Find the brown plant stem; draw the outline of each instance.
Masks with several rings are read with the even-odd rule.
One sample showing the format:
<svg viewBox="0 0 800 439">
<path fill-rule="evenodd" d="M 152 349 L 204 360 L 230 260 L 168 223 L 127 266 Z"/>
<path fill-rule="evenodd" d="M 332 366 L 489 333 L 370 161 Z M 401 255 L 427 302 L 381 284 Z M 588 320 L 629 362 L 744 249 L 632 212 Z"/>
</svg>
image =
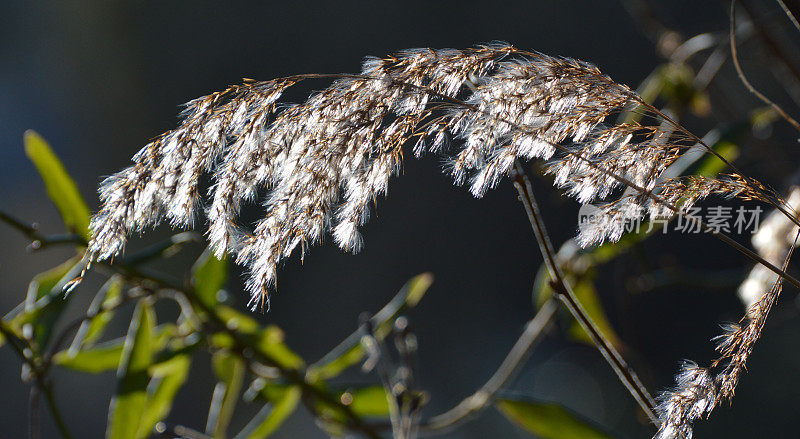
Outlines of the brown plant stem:
<svg viewBox="0 0 800 439">
<path fill-rule="evenodd" d="M 38 386 L 31 386 L 29 397 L 29 402 L 28 406 L 29 410 L 28 417 L 28 430 L 30 439 L 39 439 L 39 428 L 40 424 L 39 411 L 39 398 L 40 394 Z"/>
<path fill-rule="evenodd" d="M 45 375 L 37 361 L 29 356 L 26 351 L 33 352 L 32 348 L 28 345 L 26 341 L 18 338 L 12 329 L 8 327 L 5 321 L 0 320 L 0 333 L 7 339 L 8 343 L 21 359 L 25 363 L 29 366 L 31 373 L 36 381 L 33 385 L 38 387 L 40 392 L 45 395 L 45 400 L 50 410 L 59 432 L 64 439 L 72 439 L 61 412 L 56 403 L 53 393 L 46 380 Z"/>
<path fill-rule="evenodd" d="M 730 26 L 729 35 L 731 55 L 733 63 L 739 78 L 745 87 L 760 100 L 769 106 L 796 129 L 800 132 L 800 124 L 778 105 L 756 89 L 749 81 L 745 75 L 741 67 L 738 59 L 738 55 L 735 38 L 735 10 L 736 0 L 732 0 L 730 7 Z"/>
<path fill-rule="evenodd" d="M 598 349 L 647 416 L 652 422 L 657 423 L 659 419 L 655 411 L 656 403 L 639 379 L 637 375 L 597 327 L 583 308 L 564 277 L 557 263 L 554 250 L 541 217 L 540 211 L 532 192 L 532 186 L 521 165 L 516 161 L 512 177 L 520 198 L 524 206 L 547 267 L 551 277 L 551 286 L 556 296 L 565 306 L 588 334 Z"/>
<path fill-rule="evenodd" d="M 784 12 L 797 30 L 800 31 L 800 24 L 795 16 L 783 0 L 776 0 Z"/>
</svg>

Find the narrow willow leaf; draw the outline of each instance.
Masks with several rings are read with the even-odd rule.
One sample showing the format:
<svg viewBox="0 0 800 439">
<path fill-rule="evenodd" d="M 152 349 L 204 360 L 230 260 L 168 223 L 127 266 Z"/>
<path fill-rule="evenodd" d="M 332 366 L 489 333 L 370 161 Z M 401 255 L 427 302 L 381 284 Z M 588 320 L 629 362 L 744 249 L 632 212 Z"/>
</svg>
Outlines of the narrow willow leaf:
<svg viewBox="0 0 800 439">
<path fill-rule="evenodd" d="M 249 423 L 244 428 L 240 433 L 235 436 L 235 439 L 251 439 L 264 438 L 269 436 L 276 431 L 295 410 L 302 396 L 302 391 L 299 387 L 293 386 L 289 386 L 284 389 L 284 391 L 270 399 L 271 403 L 265 405 Z"/>
<path fill-rule="evenodd" d="M 122 357 L 125 337 L 95 345 L 89 348 L 84 348 L 80 350 L 65 350 L 57 353 L 53 358 L 56 364 L 76 371 L 90 373 L 100 373 L 112 370 L 118 370 Z M 171 324 L 163 324 L 155 329 L 152 344 L 154 350 L 163 349 L 169 339 L 173 337 L 175 330 L 175 326 Z"/>
<path fill-rule="evenodd" d="M 423 273 L 410 279 L 393 298 L 390 302 L 371 318 L 371 323 L 378 338 L 383 339 L 390 330 L 394 320 L 408 309 L 416 306 L 433 283 L 433 275 L 429 273 Z M 360 343 L 362 335 L 361 331 L 356 331 L 311 367 L 311 372 L 323 379 L 328 379 L 339 375 L 346 369 L 360 362 L 364 357 L 364 350 Z"/>
<path fill-rule="evenodd" d="M 121 300 L 124 282 L 121 276 L 115 275 L 110 278 L 100 289 L 90 305 L 87 313 L 95 316 L 89 320 L 82 323 L 74 338 L 70 348 L 70 352 L 74 353 L 84 346 L 91 346 L 103 333 L 107 325 L 113 317 L 115 312 L 110 308 L 118 304 Z"/>
<path fill-rule="evenodd" d="M 243 360 L 233 354 L 218 350 L 213 356 L 212 363 L 214 371 L 219 380 L 214 390 L 206 427 L 206 434 L 212 434 L 214 438 L 224 438 L 231 418 L 233 414 L 245 378 L 245 364 Z"/>
<path fill-rule="evenodd" d="M 377 385 L 357 388 L 349 388 L 343 391 L 336 391 L 335 394 L 341 403 L 349 408 L 355 415 L 365 418 L 387 418 L 390 414 L 389 401 L 385 390 L 382 386 Z M 328 423 L 327 428 L 332 429 L 329 432 L 333 433 L 343 426 L 346 425 L 348 418 L 340 407 L 331 405 L 320 400 L 315 401 L 317 412 L 321 414 Z"/>
<path fill-rule="evenodd" d="M 363 346 L 360 344 L 356 344 L 345 351 L 337 357 L 319 369 L 314 369 L 320 378 L 325 379 L 333 378 L 339 375 L 348 368 L 359 363 L 363 360 L 365 354 Z"/>
<path fill-rule="evenodd" d="M 17 315 L 11 322 L 12 327 L 23 328 L 26 336 L 35 338 L 39 347 L 44 347 L 49 340 L 54 326 L 60 317 L 71 296 L 64 293 L 62 287 L 66 279 L 72 279 L 71 272 L 76 271 L 76 267 L 80 260 L 80 256 L 75 256 L 56 267 L 35 276 L 29 285 L 23 312 Z"/>
<path fill-rule="evenodd" d="M 69 351 L 62 351 L 56 354 L 53 358 L 54 363 L 60 366 L 81 372 L 90 373 L 100 373 L 118 369 L 122 357 L 125 338 L 120 339 L 97 345 L 91 348 L 77 351 L 73 353 Z"/>
<path fill-rule="evenodd" d="M 68 230 L 81 236 L 88 240 L 90 237 L 89 230 L 90 212 L 74 181 L 47 142 L 35 131 L 29 130 L 24 133 L 24 143 L 27 156 L 33 162 L 40 174 L 45 184 L 47 192 L 51 200 L 57 207 Z"/>
<path fill-rule="evenodd" d="M 156 423 L 166 418 L 171 409 L 176 395 L 187 379 L 191 363 L 191 354 L 183 353 L 173 357 L 151 369 L 153 377 L 148 388 L 152 389 L 147 396 L 145 409 L 141 419 L 137 435 L 142 438 L 149 437 Z"/>
<path fill-rule="evenodd" d="M 499 399 L 495 404 L 502 414 L 519 427 L 526 431 L 544 439 L 611 439 L 611 436 L 594 425 L 589 421 L 556 404 L 520 400 L 516 399 Z"/>
<path fill-rule="evenodd" d="M 352 389 L 339 393 L 339 399 L 351 409 L 356 415 L 364 417 L 388 417 L 390 413 L 390 409 L 388 400 L 388 396 L 383 386 L 377 385 Z"/>
<path fill-rule="evenodd" d="M 141 437 L 138 432 L 147 403 L 147 389 L 150 379 L 147 368 L 151 365 L 153 354 L 153 334 L 155 327 L 155 317 L 154 312 L 146 300 L 140 300 L 135 310 L 125 341 L 122 357 L 118 371 L 118 389 L 110 404 L 108 426 L 106 434 L 107 439 L 136 439 Z"/>
<path fill-rule="evenodd" d="M 277 362 L 283 367 L 297 369 L 305 364 L 302 358 L 290 349 L 284 342 L 284 333 L 279 327 L 271 325 L 264 328 L 254 319 L 248 315 L 239 312 L 227 306 L 217 306 L 216 311 L 229 329 L 236 330 L 242 340 L 251 348 L 269 357 Z M 223 349 L 228 349 L 234 346 L 234 341 L 229 333 L 219 332 L 210 337 L 213 346 Z"/>
<path fill-rule="evenodd" d="M 235 331 L 254 345 L 259 344 L 259 338 L 258 334 L 261 327 L 257 321 L 250 316 L 240 312 L 228 306 L 223 305 L 219 305 L 214 309 L 219 317 L 224 323 L 228 329 Z M 234 341 L 230 334 L 222 331 L 212 335 L 211 340 L 212 345 L 221 349 L 228 349 L 234 347 Z"/>
<path fill-rule="evenodd" d="M 197 298 L 202 301 L 205 305 L 212 307 L 218 303 L 217 294 L 225 285 L 228 274 L 228 262 L 227 257 L 221 260 L 216 258 L 210 248 L 207 248 L 197 260 L 192 270 L 192 285 Z"/>
<path fill-rule="evenodd" d="M 245 334 L 254 334 L 259 330 L 260 326 L 258 322 L 249 315 L 240 312 L 228 306 L 218 306 L 215 311 L 225 323 L 228 329 L 232 329 Z"/>
<path fill-rule="evenodd" d="M 270 325 L 260 332 L 260 342 L 258 345 L 260 350 L 279 363 L 281 367 L 292 369 L 299 369 L 305 364 L 302 358 L 288 347 L 284 342 L 284 332 L 278 327 L 274 325 Z"/>
<path fill-rule="evenodd" d="M 291 385 L 259 377 L 253 380 L 253 381 L 243 395 L 243 399 L 248 402 L 253 402 L 259 400 L 273 403 L 283 398 L 284 394 L 290 389 Z"/>
</svg>

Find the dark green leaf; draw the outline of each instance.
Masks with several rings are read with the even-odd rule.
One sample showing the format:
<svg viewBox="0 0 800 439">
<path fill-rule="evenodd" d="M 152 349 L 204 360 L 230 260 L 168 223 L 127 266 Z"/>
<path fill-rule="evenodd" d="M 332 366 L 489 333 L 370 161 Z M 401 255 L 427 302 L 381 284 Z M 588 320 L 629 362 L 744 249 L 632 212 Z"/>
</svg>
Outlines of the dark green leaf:
<svg viewBox="0 0 800 439">
<path fill-rule="evenodd" d="M 304 365 L 302 358 L 292 351 L 283 341 L 284 335 L 282 330 L 276 326 L 271 325 L 263 329 L 256 320 L 229 307 L 220 305 L 216 307 L 216 312 L 225 323 L 227 328 L 237 331 L 241 340 L 249 347 L 269 357 L 284 367 L 296 369 Z M 220 332 L 213 335 L 211 339 L 213 345 L 219 348 L 228 349 L 234 347 L 234 341 L 229 333 Z"/>
<path fill-rule="evenodd" d="M 89 320 L 82 323 L 70 347 L 70 351 L 76 351 L 85 346 L 91 346 L 103 333 L 107 325 L 114 316 L 114 310 L 111 308 L 117 305 L 121 300 L 124 283 L 123 279 L 119 276 L 112 276 L 101 288 L 93 300 L 87 312 L 89 314 L 94 314 L 94 317 Z"/>
<path fill-rule="evenodd" d="M 264 353 L 277 362 L 284 368 L 297 369 L 304 365 L 303 359 L 289 348 L 284 342 L 284 332 L 278 327 L 274 325 L 270 325 L 260 332 L 259 350 Z"/>
<path fill-rule="evenodd" d="M 89 210 L 75 183 L 49 145 L 40 135 L 30 130 L 25 132 L 24 137 L 25 150 L 27 155 L 37 168 L 45 184 L 48 195 L 58 209 L 68 230 L 78 234 L 88 240 L 90 215 Z"/>
<path fill-rule="evenodd" d="M 125 338 L 119 339 L 96 345 L 90 348 L 85 348 L 81 350 L 75 350 L 71 349 L 59 352 L 54 357 L 55 364 L 81 372 L 92 373 L 101 373 L 106 371 L 119 369 L 120 361 L 122 357 L 123 349 Z M 155 351 L 162 349 L 174 334 L 175 326 L 171 324 L 163 324 L 154 330 L 153 348 Z"/>
<path fill-rule="evenodd" d="M 342 402 L 350 407 L 355 414 L 364 417 L 389 417 L 390 410 L 386 392 L 383 386 L 376 385 L 360 388 L 352 389 L 339 393 L 339 397 Z"/>
<path fill-rule="evenodd" d="M 589 421 L 556 404 L 520 400 L 516 399 L 500 399 L 494 403 L 502 414 L 523 430 L 536 435 L 544 439 L 611 439 L 612 437 L 594 425 Z"/>
<path fill-rule="evenodd" d="M 225 351 L 218 351 L 213 355 L 212 362 L 214 371 L 219 380 L 215 388 L 206 426 L 206 434 L 213 434 L 213 438 L 224 438 L 244 381 L 245 371 L 245 363 L 241 358 Z"/>
<path fill-rule="evenodd" d="M 56 354 L 53 359 L 55 363 L 63 367 L 82 372 L 91 373 L 100 373 L 112 370 L 118 369 L 123 352 L 124 343 L 125 339 L 120 339 L 111 342 L 100 344 L 89 349 L 80 350 L 73 353 L 66 351 L 62 351 Z"/>
<path fill-rule="evenodd" d="M 28 336 L 32 334 L 40 347 L 44 347 L 50 339 L 53 327 L 60 317 L 71 296 L 64 293 L 62 288 L 66 280 L 73 277 L 71 272 L 79 269 L 76 265 L 80 260 L 80 256 L 75 256 L 58 266 L 34 277 L 29 286 L 23 312 L 19 314 L 10 322 L 13 327 L 24 328 Z"/>
<path fill-rule="evenodd" d="M 212 307 L 216 305 L 218 292 L 223 288 L 227 279 L 228 271 L 228 263 L 227 258 L 220 260 L 216 258 L 209 247 L 202 254 L 195 264 L 192 270 L 192 283 L 196 296 L 207 306 Z"/>
<path fill-rule="evenodd" d="M 269 399 L 271 403 L 264 406 L 236 437 L 236 439 L 252 439 L 268 437 L 294 412 L 300 400 L 302 393 L 301 389 L 295 386 L 291 386 L 283 389 L 283 391 Z"/>
<path fill-rule="evenodd" d="M 139 437 L 148 437 L 156 423 L 164 419 L 170 412 L 175 396 L 185 382 L 188 375 L 191 363 L 191 354 L 183 353 L 172 357 L 168 360 L 155 366 L 150 369 L 153 377 L 148 387 L 153 390 L 148 393 L 145 411 L 140 422 L 139 431 Z"/>
<path fill-rule="evenodd" d="M 260 328 L 259 323 L 252 317 L 246 314 L 239 312 L 232 308 L 227 306 L 218 306 L 215 310 L 220 317 L 224 322 L 227 328 L 245 334 L 255 334 Z"/>
<path fill-rule="evenodd" d="M 155 322 L 155 314 L 146 299 L 138 302 L 125 341 L 122 357 L 118 371 L 118 389 L 110 404 L 107 438 L 112 439 L 136 439 L 145 437 L 151 433 L 139 431 L 147 403 L 147 388 L 150 381 L 148 370 L 151 364 L 154 350 L 153 337 Z"/>
</svg>

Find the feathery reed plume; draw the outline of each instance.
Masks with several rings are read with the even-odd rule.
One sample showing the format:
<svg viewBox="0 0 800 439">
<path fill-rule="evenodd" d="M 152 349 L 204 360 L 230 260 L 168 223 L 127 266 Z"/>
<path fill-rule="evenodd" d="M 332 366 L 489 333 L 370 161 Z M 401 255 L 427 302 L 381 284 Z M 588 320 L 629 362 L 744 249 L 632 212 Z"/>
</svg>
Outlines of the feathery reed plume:
<svg viewBox="0 0 800 439">
<path fill-rule="evenodd" d="M 713 193 L 771 202 L 775 199 L 762 185 L 737 174 L 728 180 L 659 178 L 665 169 L 699 140 L 647 103 L 627 87 L 616 83 L 590 63 L 523 51 L 502 43 L 462 50 L 413 49 L 383 58 L 367 58 L 360 74 L 300 75 L 264 82 L 248 81 L 188 103 L 181 126 L 156 138 L 133 157 L 134 165 L 106 179 L 100 190 L 103 206 L 90 223 L 93 235 L 88 251 L 89 261 L 110 258 L 124 250 L 127 235 L 167 219 L 174 226 L 190 225 L 200 205 L 199 176 L 211 173 L 208 237 L 218 256 L 230 251 L 249 271 L 247 286 L 255 305 L 265 302 L 276 275 L 276 265 L 300 246 L 302 254 L 329 231 L 340 248 L 357 252 L 362 242 L 357 228 L 367 220 L 370 201 L 386 192 L 389 179 L 403 163 L 403 145 L 416 138 L 413 153 L 440 152 L 451 138 L 464 146 L 452 153 L 447 169 L 458 184 L 469 182 L 470 191 L 479 198 L 508 174 L 517 159 L 548 159 L 547 172 L 555 175 L 555 183 L 580 202 L 605 201 L 603 221 L 580 231 L 579 241 L 585 246 L 619 238 L 626 220 L 644 215 L 669 216 L 680 210 L 674 203 L 690 204 Z M 311 78 L 332 78 L 332 84 L 302 103 L 278 107 L 275 102 L 289 86 Z M 253 199 L 258 188 L 267 188 L 266 214 L 250 232 L 236 222 L 242 203 Z M 642 113 L 644 122 L 608 124 L 612 116 L 628 112 Z M 652 196 L 660 193 L 668 202 Z"/>
<path fill-rule="evenodd" d="M 690 439 L 692 435 L 692 423 L 703 416 L 716 402 L 716 387 L 713 378 L 707 369 L 698 366 L 694 363 L 686 361 L 682 366 L 681 371 L 676 377 L 677 385 L 675 389 L 662 395 L 658 410 L 659 415 L 662 421 L 659 429 L 653 439 Z"/>
<path fill-rule="evenodd" d="M 654 439 L 690 439 L 692 435 L 692 425 L 694 421 L 710 414 L 719 404 L 732 398 L 741 375 L 746 369 L 746 362 L 751 354 L 754 346 L 760 336 L 770 311 L 780 294 L 783 284 L 783 277 L 778 277 L 756 303 L 750 306 L 747 313 L 738 324 L 724 325 L 724 334 L 717 337 L 718 342 L 716 349 L 720 356 L 707 368 L 700 367 L 693 363 L 687 362 L 676 377 L 677 387 L 673 390 L 662 394 L 658 411 L 660 420 L 660 427 Z M 791 245 L 784 258 L 782 268 L 786 268 L 793 252 L 800 234 L 795 230 Z M 713 370 L 720 370 L 714 376 Z"/>
</svg>

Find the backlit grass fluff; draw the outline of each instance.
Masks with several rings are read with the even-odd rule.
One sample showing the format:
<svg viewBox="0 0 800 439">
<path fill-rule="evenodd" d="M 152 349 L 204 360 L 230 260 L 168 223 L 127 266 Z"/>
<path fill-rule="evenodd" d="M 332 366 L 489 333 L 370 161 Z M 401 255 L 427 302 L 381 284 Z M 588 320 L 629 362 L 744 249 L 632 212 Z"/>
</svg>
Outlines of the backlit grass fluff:
<svg viewBox="0 0 800 439">
<path fill-rule="evenodd" d="M 503 44 L 464 50 L 413 49 L 381 59 L 368 57 L 358 75 L 301 75 L 263 82 L 249 81 L 189 102 L 181 126 L 156 138 L 133 157 L 134 165 L 105 179 L 99 191 L 103 204 L 91 223 L 90 260 L 105 260 L 122 252 L 129 234 L 167 219 L 174 226 L 190 226 L 202 202 L 197 183 L 205 172 L 214 180 L 207 198 L 208 236 L 218 257 L 228 252 L 249 269 L 248 288 L 256 302 L 265 300 L 276 275 L 276 265 L 300 246 L 302 252 L 330 231 L 336 243 L 345 250 L 358 251 L 362 241 L 357 228 L 367 220 L 370 202 L 387 190 L 388 180 L 401 167 L 404 145 L 413 140 L 413 153 L 418 156 L 427 151 L 440 152 L 450 139 L 461 145 L 450 151 L 448 168 L 458 185 L 468 181 L 470 190 L 478 198 L 509 172 L 516 159 L 548 159 L 547 172 L 555 175 L 555 183 L 582 203 L 602 200 L 622 185 L 640 189 L 604 203 L 605 219 L 581 230 L 580 243 L 587 245 L 621 237 L 625 220 L 648 214 L 661 216 L 673 214 L 678 201 L 691 192 L 686 205 L 713 192 L 767 198 L 759 187 L 752 188 L 748 180 L 674 179 L 659 181 L 659 174 L 696 140 L 644 102 L 627 87 L 614 82 L 589 63 L 522 51 Z M 286 88 L 310 78 L 333 78 L 333 83 L 302 104 L 276 105 Z M 265 216 L 249 231 L 236 221 L 242 203 L 254 199 L 258 188 L 266 188 Z M 624 112 L 639 112 L 651 117 L 654 124 L 608 123 L 606 119 Z M 661 192 L 667 206 L 648 195 Z"/>
<path fill-rule="evenodd" d="M 358 251 L 363 241 L 358 229 L 369 217 L 369 204 L 386 191 L 390 177 L 399 171 L 407 147 L 418 157 L 427 152 L 442 154 L 449 159 L 445 171 L 479 198 L 510 172 L 517 160 L 542 159 L 555 184 L 579 202 L 599 204 L 601 213 L 591 225 L 580 229 L 578 240 L 583 247 L 621 238 L 627 221 L 641 217 L 668 218 L 711 194 L 780 204 L 781 200 L 760 184 L 735 172 L 724 179 L 693 177 L 662 178 L 662 172 L 689 148 L 710 148 L 628 88 L 611 80 L 590 63 L 520 50 L 502 43 L 461 50 L 413 49 L 383 58 L 366 58 L 360 74 L 300 75 L 262 82 L 250 80 L 187 103 L 180 126 L 159 136 L 133 156 L 134 165 L 106 179 L 99 190 L 103 205 L 91 222 L 92 238 L 88 248 L 88 261 L 109 259 L 123 252 L 128 235 L 166 220 L 176 227 L 189 226 L 203 209 L 209 222 L 207 236 L 218 257 L 228 253 L 248 269 L 247 287 L 254 306 L 265 304 L 276 277 L 276 266 L 300 247 L 301 254 L 329 233 L 343 250 Z M 679 381 L 679 389 L 666 398 L 660 437 L 685 437 L 691 422 L 724 396 L 705 389 L 730 386 L 730 381 L 716 383 L 704 369 L 686 365 Z M 331 84 L 298 104 L 277 104 L 282 93 L 291 86 L 309 79 L 329 80 Z M 250 228 L 236 221 L 243 203 L 254 201 L 259 190 L 266 193 L 263 218 Z M 207 194 L 200 194 L 198 183 L 204 174 L 213 182 Z M 732 341 L 722 345 L 723 353 L 738 351 L 740 346 Z M 757 337 L 761 325 L 746 330 Z"/>
</svg>

